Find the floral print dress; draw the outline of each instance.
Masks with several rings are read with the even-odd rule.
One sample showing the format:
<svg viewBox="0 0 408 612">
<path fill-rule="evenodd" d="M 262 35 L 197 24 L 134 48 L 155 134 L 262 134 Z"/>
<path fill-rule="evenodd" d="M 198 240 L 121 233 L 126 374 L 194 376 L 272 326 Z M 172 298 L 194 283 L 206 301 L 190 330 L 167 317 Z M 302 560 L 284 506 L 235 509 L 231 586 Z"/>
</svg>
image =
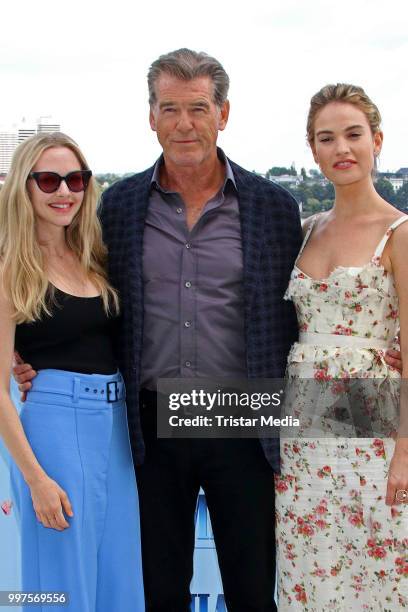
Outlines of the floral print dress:
<svg viewBox="0 0 408 612">
<path fill-rule="evenodd" d="M 342 419 L 327 418 L 327 406 L 320 412 L 320 401 L 307 401 L 303 383 L 310 381 L 323 388 L 323 396 L 341 394 L 343 387 L 355 378 L 381 382 L 381 387 L 388 387 L 388 402 L 374 401 L 370 417 L 379 431 L 393 432 L 398 421 L 398 393 L 393 391 L 400 374 L 388 366 L 384 359 L 385 349 L 391 346 L 398 331 L 398 299 L 393 277 L 380 264 L 383 249 L 391 233 L 408 218 L 403 216 L 393 223 L 379 244 L 371 261 L 362 267 L 336 267 L 326 279 L 314 280 L 295 266 L 285 297 L 295 303 L 300 331 L 299 342 L 293 345 L 288 358 L 287 378 L 299 411 L 309 410 L 310 416 L 300 421 L 313 429 L 317 415 L 321 428 L 333 434 L 315 438 L 302 431 L 295 437 L 281 439 L 281 475 L 276 478 L 276 531 L 278 555 L 278 594 L 280 611 L 396 611 L 408 608 L 408 505 L 385 506 L 385 498 L 389 463 L 393 455 L 394 443 L 392 437 L 350 437 Z M 316 217 L 311 223 L 302 246 L 301 254 L 313 228 Z"/>
</svg>

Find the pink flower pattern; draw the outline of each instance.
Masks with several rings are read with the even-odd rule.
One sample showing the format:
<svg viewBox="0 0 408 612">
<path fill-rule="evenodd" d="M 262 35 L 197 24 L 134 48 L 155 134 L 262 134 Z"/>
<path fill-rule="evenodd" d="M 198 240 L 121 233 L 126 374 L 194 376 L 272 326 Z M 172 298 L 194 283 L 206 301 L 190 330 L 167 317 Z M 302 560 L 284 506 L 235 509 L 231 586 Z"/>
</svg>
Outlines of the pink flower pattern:
<svg viewBox="0 0 408 612">
<path fill-rule="evenodd" d="M 408 609 L 408 505 L 386 506 L 385 500 L 388 469 L 394 448 L 392 437 L 372 438 L 358 438 L 337 434 L 330 437 L 299 437 L 281 439 L 281 475 L 276 477 L 276 533 L 278 552 L 278 583 L 279 611 L 321 612 L 327 610 L 338 612 L 353 611 L 394 611 Z M 385 348 L 379 348 L 380 344 L 392 346 L 399 329 L 397 294 L 393 278 L 380 264 L 382 247 L 393 230 L 389 230 L 371 262 L 359 268 L 337 268 L 323 281 L 316 281 L 295 267 L 285 297 L 294 301 L 301 332 L 346 336 L 338 346 L 294 343 L 288 359 L 287 377 L 291 385 L 299 414 L 307 414 L 307 379 L 324 389 L 327 397 L 331 394 L 334 402 L 347 392 L 348 386 L 355 378 L 379 379 L 390 390 L 398 387 L 399 373 L 388 366 L 384 359 Z M 398 393 L 390 393 L 391 401 L 378 401 L 382 391 L 377 387 L 377 396 L 369 397 L 366 404 L 367 413 L 387 431 L 392 431 L 398 419 Z M 355 338 L 373 341 L 373 347 L 359 347 Z M 312 406 L 313 415 L 318 414 L 318 407 Z"/>
<path fill-rule="evenodd" d="M 11 513 L 13 504 L 12 501 L 8 500 L 4 500 L 6 501 L 1 502 L 0 506 L 3 513 L 7 516 L 9 516 Z"/>
</svg>

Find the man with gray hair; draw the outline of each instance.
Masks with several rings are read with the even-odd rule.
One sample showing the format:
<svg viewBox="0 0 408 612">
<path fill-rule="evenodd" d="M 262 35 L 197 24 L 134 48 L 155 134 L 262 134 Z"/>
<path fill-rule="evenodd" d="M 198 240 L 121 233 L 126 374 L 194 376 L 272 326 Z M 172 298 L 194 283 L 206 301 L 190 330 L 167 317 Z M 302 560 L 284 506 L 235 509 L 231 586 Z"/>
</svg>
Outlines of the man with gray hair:
<svg viewBox="0 0 408 612">
<path fill-rule="evenodd" d="M 104 192 L 101 213 L 105 241 L 109 249 L 109 277 L 120 293 L 122 312 L 117 339 L 117 357 L 126 382 L 129 428 L 139 487 L 146 608 L 149 612 L 188 612 L 190 608 L 189 585 L 193 574 L 194 514 L 200 485 L 206 494 L 215 540 L 228 612 L 268 612 L 275 610 L 274 471 L 279 470 L 279 440 L 235 439 L 158 439 L 156 427 L 156 385 L 158 378 L 281 378 L 284 374 L 287 354 L 298 333 L 293 305 L 282 299 L 302 238 L 298 206 L 289 193 L 277 185 L 247 171 L 230 161 L 217 146 L 218 132 L 226 127 L 229 113 L 228 91 L 229 77 L 219 62 L 206 54 L 183 48 L 162 56 L 152 64 L 148 75 L 151 129 L 155 131 L 164 153 L 150 169 L 120 181 Z"/>
</svg>

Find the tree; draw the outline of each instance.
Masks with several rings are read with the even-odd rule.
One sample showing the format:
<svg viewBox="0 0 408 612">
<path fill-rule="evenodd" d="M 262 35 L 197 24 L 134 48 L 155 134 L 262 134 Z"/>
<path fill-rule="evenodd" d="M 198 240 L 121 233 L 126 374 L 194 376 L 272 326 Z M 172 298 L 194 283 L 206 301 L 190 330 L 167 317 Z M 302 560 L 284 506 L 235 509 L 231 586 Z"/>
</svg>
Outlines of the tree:
<svg viewBox="0 0 408 612">
<path fill-rule="evenodd" d="M 306 171 L 304 167 L 302 167 L 301 170 L 301 174 L 302 178 L 304 181 L 307 180 L 307 175 Z"/>
<path fill-rule="evenodd" d="M 327 199 L 323 199 L 321 203 L 321 209 L 322 211 L 326 211 L 332 208 L 334 201 L 335 200 Z"/>
<path fill-rule="evenodd" d="M 307 182 L 301 182 L 298 186 L 290 185 L 285 186 L 288 190 L 295 198 L 299 202 L 306 202 L 308 198 L 313 197 L 311 192 L 310 187 Z"/>
<path fill-rule="evenodd" d="M 325 199 L 327 194 L 326 186 L 319 183 L 312 183 L 310 187 L 310 190 L 312 194 L 312 197 L 317 199 L 321 201 Z"/>
<path fill-rule="evenodd" d="M 408 182 L 405 182 L 396 193 L 395 196 L 395 205 L 401 210 L 408 210 Z"/>
<path fill-rule="evenodd" d="M 98 183 L 103 186 L 106 182 L 109 186 L 118 180 L 122 178 L 122 175 L 111 173 L 105 173 L 103 174 L 99 174 L 95 175 L 95 177 Z"/>
<path fill-rule="evenodd" d="M 324 187 L 325 191 L 323 199 L 329 199 L 333 201 L 334 201 L 335 196 L 335 192 L 334 187 L 332 183 L 328 182 Z"/>
<path fill-rule="evenodd" d="M 378 194 L 388 202 L 392 204 L 396 204 L 396 195 L 393 188 L 392 184 L 387 179 L 383 178 L 379 178 L 375 183 L 375 188 Z"/>
<path fill-rule="evenodd" d="M 319 212 L 322 210 L 320 201 L 318 199 L 314 198 L 308 198 L 303 208 L 304 212 L 309 212 L 312 214 Z"/>
<path fill-rule="evenodd" d="M 323 178 L 323 175 L 316 169 L 311 169 L 310 168 L 309 173 L 311 177 L 316 179 L 319 178 Z"/>
<path fill-rule="evenodd" d="M 266 177 L 267 178 L 271 178 L 269 177 L 274 176 L 291 175 L 296 176 L 296 171 L 293 166 L 291 168 L 283 167 L 273 167 L 267 171 L 265 175 Z"/>
</svg>

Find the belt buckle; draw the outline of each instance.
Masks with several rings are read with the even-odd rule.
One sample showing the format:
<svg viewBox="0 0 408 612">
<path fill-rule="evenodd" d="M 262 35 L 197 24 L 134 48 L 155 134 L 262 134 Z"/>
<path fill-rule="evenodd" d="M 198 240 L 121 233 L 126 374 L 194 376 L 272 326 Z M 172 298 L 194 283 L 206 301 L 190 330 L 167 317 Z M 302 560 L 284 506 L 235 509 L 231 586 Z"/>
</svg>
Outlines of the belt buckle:
<svg viewBox="0 0 408 612">
<path fill-rule="evenodd" d="M 118 381 L 111 381 L 107 383 L 107 401 L 111 403 L 114 402 L 118 401 L 119 397 L 119 386 Z M 114 395 L 115 393 L 114 399 L 110 399 L 112 398 L 110 396 L 113 391 L 110 387 L 110 385 L 114 385 Z"/>
</svg>

